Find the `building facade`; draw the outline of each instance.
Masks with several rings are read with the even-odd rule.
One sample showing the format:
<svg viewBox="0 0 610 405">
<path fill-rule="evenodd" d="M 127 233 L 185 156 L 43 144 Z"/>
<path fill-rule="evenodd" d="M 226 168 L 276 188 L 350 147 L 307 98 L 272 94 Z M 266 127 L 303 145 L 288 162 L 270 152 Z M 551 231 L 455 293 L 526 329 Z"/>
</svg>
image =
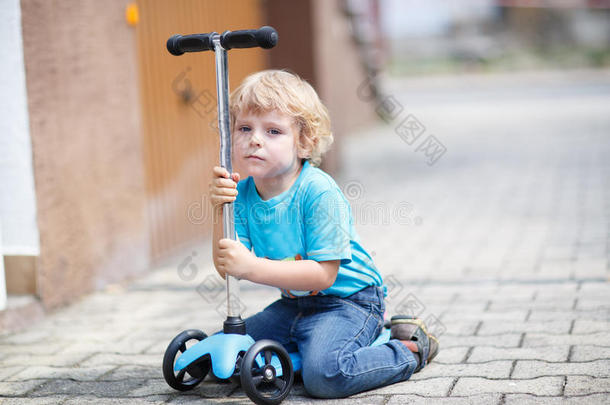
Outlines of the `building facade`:
<svg viewBox="0 0 610 405">
<path fill-rule="evenodd" d="M 215 83 L 213 53 L 172 56 L 165 50 L 165 41 L 173 34 L 233 30 L 272 25 L 278 29 L 280 42 L 272 51 L 253 49 L 228 53 L 231 89 L 249 73 L 266 68 L 288 68 L 313 83 L 331 112 L 338 149 L 341 137 L 374 119 L 370 103 L 357 98 L 356 90 L 367 74 L 351 32 L 351 21 L 344 1 L 272 1 L 250 0 L 239 1 L 185 0 L 178 2 L 143 0 L 78 1 L 6 0 L 0 7 L 0 20 L 3 61 L 0 83 L 2 106 L 0 141 L 0 251 L 5 274 L 0 274 L 0 330 L 7 330 L 105 285 L 141 275 L 169 257 L 211 237 L 207 196 L 211 168 L 218 163 L 218 137 L 215 131 Z M 337 153 L 329 155 L 324 168 L 333 173 L 340 165 Z"/>
</svg>

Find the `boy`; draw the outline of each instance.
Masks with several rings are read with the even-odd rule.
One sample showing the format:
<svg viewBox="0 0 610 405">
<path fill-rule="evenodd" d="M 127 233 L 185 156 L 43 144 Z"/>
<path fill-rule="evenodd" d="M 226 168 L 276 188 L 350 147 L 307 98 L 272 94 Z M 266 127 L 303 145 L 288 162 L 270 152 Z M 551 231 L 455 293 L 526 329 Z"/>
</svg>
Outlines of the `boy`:
<svg viewBox="0 0 610 405">
<path fill-rule="evenodd" d="M 257 283 L 278 287 L 282 297 L 257 314 L 245 320 L 247 333 L 255 340 L 274 339 L 290 351 L 299 350 L 303 361 L 302 375 L 305 388 L 310 395 L 325 398 L 342 397 L 407 379 L 426 365 L 438 353 L 438 340 L 427 332 L 422 320 L 399 316 L 392 319 L 391 341 L 383 345 L 370 347 L 383 327 L 384 301 L 383 281 L 368 252 L 362 246 L 354 227 L 350 205 L 333 179 L 316 167 L 332 142 L 328 112 L 311 86 L 296 75 L 284 71 L 270 70 L 252 74 L 232 93 L 230 101 L 234 166 L 245 178 L 219 167 L 214 168 L 210 194 L 215 216 L 213 246 L 215 268 L 224 279 L 226 274 Z M 239 242 L 222 238 L 222 203 L 235 201 L 235 225 Z"/>
</svg>

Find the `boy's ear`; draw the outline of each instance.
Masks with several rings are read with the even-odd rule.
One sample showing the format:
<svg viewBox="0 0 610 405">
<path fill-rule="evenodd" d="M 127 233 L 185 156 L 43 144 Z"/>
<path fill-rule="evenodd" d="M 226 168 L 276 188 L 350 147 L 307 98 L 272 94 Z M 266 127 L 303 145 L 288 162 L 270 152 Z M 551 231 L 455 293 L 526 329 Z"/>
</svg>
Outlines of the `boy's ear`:
<svg viewBox="0 0 610 405">
<path fill-rule="evenodd" d="M 297 156 L 298 158 L 307 159 L 311 157 L 312 150 L 310 150 L 310 148 L 305 147 L 299 142 L 298 146 L 297 147 Z"/>
<path fill-rule="evenodd" d="M 313 151 L 319 143 L 319 138 L 308 139 L 302 126 L 301 127 L 298 137 L 299 137 L 297 149 L 297 156 L 304 159 L 308 159 L 311 158 Z"/>
</svg>

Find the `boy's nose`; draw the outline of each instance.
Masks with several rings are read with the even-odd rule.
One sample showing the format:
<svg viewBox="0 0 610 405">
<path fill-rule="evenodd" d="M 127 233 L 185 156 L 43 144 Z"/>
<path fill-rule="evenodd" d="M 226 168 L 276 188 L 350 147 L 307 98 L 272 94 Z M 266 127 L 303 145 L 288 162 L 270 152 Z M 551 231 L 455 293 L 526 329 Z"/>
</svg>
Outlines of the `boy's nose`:
<svg viewBox="0 0 610 405">
<path fill-rule="evenodd" d="M 256 131 L 254 131 L 250 139 L 250 143 L 259 146 L 263 146 L 262 137 L 259 136 Z"/>
</svg>

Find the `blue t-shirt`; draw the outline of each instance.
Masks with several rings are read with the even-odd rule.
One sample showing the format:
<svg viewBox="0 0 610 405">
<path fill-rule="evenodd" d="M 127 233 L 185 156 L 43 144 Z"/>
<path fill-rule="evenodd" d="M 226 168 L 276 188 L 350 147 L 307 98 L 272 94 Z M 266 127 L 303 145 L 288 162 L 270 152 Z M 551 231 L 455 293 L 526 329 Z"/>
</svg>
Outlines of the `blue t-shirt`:
<svg viewBox="0 0 610 405">
<path fill-rule="evenodd" d="M 340 265 L 335 283 L 330 288 L 320 291 L 308 291 L 282 290 L 283 295 L 290 297 L 318 294 L 346 297 L 370 285 L 383 286 L 382 278 L 368 252 L 361 246 L 359 237 L 354 227 L 350 205 L 336 183 L 327 173 L 305 161 L 299 176 L 290 189 L 266 201 L 261 199 L 252 176 L 240 181 L 237 186 L 238 195 L 235 201 L 235 229 L 240 241 L 249 249 L 253 249 L 256 256 L 276 260 L 304 260 L 308 259 L 318 261 L 340 260 Z"/>
</svg>

